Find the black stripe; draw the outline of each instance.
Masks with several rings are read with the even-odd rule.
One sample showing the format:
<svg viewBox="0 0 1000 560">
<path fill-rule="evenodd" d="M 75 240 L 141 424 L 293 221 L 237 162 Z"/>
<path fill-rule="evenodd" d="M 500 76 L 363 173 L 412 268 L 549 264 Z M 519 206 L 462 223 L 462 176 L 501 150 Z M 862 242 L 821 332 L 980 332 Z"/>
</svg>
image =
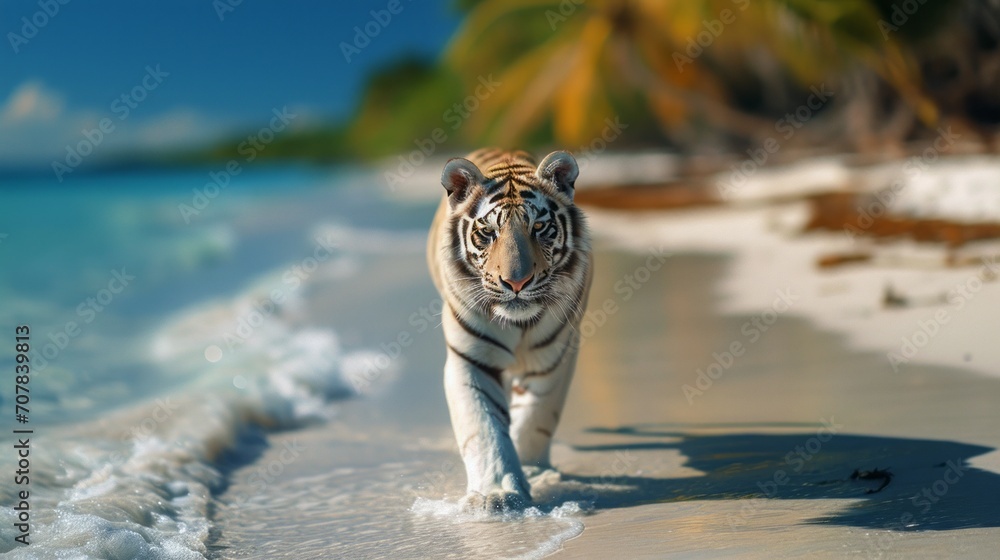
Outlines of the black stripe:
<svg viewBox="0 0 1000 560">
<path fill-rule="evenodd" d="M 483 395 L 500 413 L 505 424 L 509 425 L 511 420 L 509 413 L 505 406 L 499 403 L 487 392 L 482 388 L 474 384 L 469 383 L 467 386 Z"/>
<path fill-rule="evenodd" d="M 453 224 L 449 229 L 450 243 L 449 243 L 452 254 L 454 260 L 461 260 L 461 256 L 464 248 L 464 239 L 465 218 L 457 218 L 457 224 Z"/>
<path fill-rule="evenodd" d="M 495 191 L 499 191 L 502 192 L 503 187 L 507 185 L 509 179 L 506 177 L 501 178 L 492 178 L 488 183 L 483 186 L 483 190 L 487 193 Z"/>
<path fill-rule="evenodd" d="M 522 329 L 526 330 L 531 328 L 537 325 L 545 314 L 545 309 L 542 309 L 538 314 L 530 318 L 526 319 L 522 321 L 511 321 L 512 324 Z"/>
<path fill-rule="evenodd" d="M 571 276 L 575 275 L 576 269 L 579 265 L 580 260 L 578 251 L 572 251 L 559 268 L 559 271 Z"/>
<path fill-rule="evenodd" d="M 478 273 L 472 268 L 467 260 L 462 258 L 461 254 L 465 248 L 464 243 L 464 237 L 467 224 L 464 219 L 459 221 L 458 228 L 453 228 L 448 232 L 451 236 L 451 251 L 452 257 L 449 264 L 456 266 L 463 270 L 470 276 L 476 276 Z M 470 251 L 464 251 L 468 254 Z"/>
<path fill-rule="evenodd" d="M 551 373 L 560 365 L 567 354 L 569 349 L 573 345 L 567 344 L 563 349 L 560 355 L 556 361 L 549 367 L 542 371 L 530 372 L 524 374 L 524 377 L 544 376 Z"/>
<path fill-rule="evenodd" d="M 464 360 L 479 369 L 497 383 L 502 389 L 503 385 L 501 379 L 501 369 L 483 363 L 464 354 L 449 344 L 446 344 L 449 349 Z"/>
<path fill-rule="evenodd" d="M 546 347 L 556 340 L 560 333 L 562 332 L 566 325 L 566 323 L 563 323 L 549 336 L 543 340 L 535 344 L 531 349 L 534 350 Z"/>
<path fill-rule="evenodd" d="M 523 176 L 510 175 L 512 176 L 508 176 L 509 180 L 514 184 L 531 189 L 537 188 L 538 186 L 521 178 Z"/>
<path fill-rule="evenodd" d="M 495 164 L 503 155 L 503 151 L 498 149 L 483 149 L 472 153 L 467 159 L 474 162 L 481 170 L 486 170 L 491 165 Z"/>
<path fill-rule="evenodd" d="M 478 206 L 479 202 L 483 195 L 483 189 L 475 188 L 468 188 L 463 190 L 463 198 L 455 200 L 455 204 L 468 204 L 468 208 L 473 209 Z"/>
<path fill-rule="evenodd" d="M 493 195 L 491 197 L 488 201 L 489 204 L 496 204 L 500 200 L 508 196 L 508 193 L 504 191 L 500 191 Z"/>
<path fill-rule="evenodd" d="M 503 414 L 501 416 L 497 416 L 497 413 L 492 411 L 487 412 L 503 424 L 509 427 L 511 420 L 509 413 Z M 509 438 L 509 432 L 508 435 Z"/>
<path fill-rule="evenodd" d="M 500 348 L 508 353 L 513 355 L 513 352 L 502 343 L 491 337 L 485 334 L 480 332 L 464 321 L 454 309 L 452 309 L 452 314 L 460 326 L 469 334 L 483 341 Z"/>
<path fill-rule="evenodd" d="M 523 206 L 523 201 L 518 198 L 514 193 L 507 192 L 505 195 L 508 199 L 504 201 L 498 206 L 505 209 Z"/>
<path fill-rule="evenodd" d="M 535 167 L 523 161 L 519 161 L 515 159 L 506 159 L 508 160 L 501 161 L 493 165 L 489 169 L 489 171 L 498 173 L 515 171 L 532 172 L 536 171 Z"/>
<path fill-rule="evenodd" d="M 566 219 L 565 215 L 557 212 L 556 217 L 557 221 L 559 222 L 565 235 L 566 233 L 573 234 L 569 229 Z M 573 231 L 577 230 L 575 227 Z"/>
<path fill-rule="evenodd" d="M 537 166 L 533 156 L 529 152 L 522 150 L 516 150 L 511 152 L 510 153 L 510 157 L 515 161 L 523 162 L 529 164 L 533 166 Z"/>
</svg>

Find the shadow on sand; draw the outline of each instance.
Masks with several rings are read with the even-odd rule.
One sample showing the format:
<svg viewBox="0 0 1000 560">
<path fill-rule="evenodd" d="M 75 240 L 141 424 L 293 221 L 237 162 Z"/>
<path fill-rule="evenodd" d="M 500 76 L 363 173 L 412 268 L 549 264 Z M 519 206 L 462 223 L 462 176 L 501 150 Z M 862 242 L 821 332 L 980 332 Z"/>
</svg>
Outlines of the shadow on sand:
<svg viewBox="0 0 1000 560">
<path fill-rule="evenodd" d="M 878 529 L 917 530 L 944 530 L 1000 526 L 1000 475 L 970 467 L 967 459 L 993 451 L 993 448 L 955 442 L 842 434 L 832 435 L 826 430 L 792 434 L 762 434 L 694 435 L 682 432 L 684 425 L 644 425 L 614 428 L 590 428 L 588 432 L 628 436 L 628 443 L 574 447 L 579 452 L 616 452 L 626 463 L 635 452 L 676 449 L 687 459 L 683 466 L 700 471 L 705 475 L 685 478 L 656 478 L 637 476 L 581 476 L 563 473 L 562 481 L 596 489 L 575 498 L 592 498 L 599 509 L 628 507 L 641 504 L 694 500 L 743 500 L 740 513 L 730 523 L 745 524 L 759 508 L 768 506 L 761 499 L 856 499 L 834 515 L 806 520 L 808 522 Z M 876 469 L 889 470 L 893 475 L 886 486 L 884 477 L 871 480 L 851 476 L 857 470 L 870 472 Z M 762 426 L 737 426 L 743 430 Z M 574 499 L 563 493 L 561 499 Z"/>
</svg>

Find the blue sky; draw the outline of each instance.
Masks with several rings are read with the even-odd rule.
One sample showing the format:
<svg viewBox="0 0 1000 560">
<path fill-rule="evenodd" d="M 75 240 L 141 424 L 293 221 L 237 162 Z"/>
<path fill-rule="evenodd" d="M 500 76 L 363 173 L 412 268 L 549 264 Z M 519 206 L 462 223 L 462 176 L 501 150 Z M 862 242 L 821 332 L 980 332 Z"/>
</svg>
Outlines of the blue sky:
<svg viewBox="0 0 1000 560">
<path fill-rule="evenodd" d="M 215 139 L 233 132 L 265 127 L 273 109 L 285 106 L 297 114 L 295 125 L 346 118 L 359 99 L 364 78 L 372 69 L 407 53 L 437 57 L 460 22 L 447 1 L 398 0 L 397 11 L 385 25 L 369 24 L 378 34 L 348 62 L 342 53 L 341 42 L 354 42 L 356 25 L 363 28 L 373 19 L 370 10 L 385 11 L 391 0 L 282 2 L 257 0 L 185 0 L 160 1 L 4 0 L 0 6 L 0 165 L 37 164 L 65 154 L 67 148 L 84 139 L 83 130 L 93 130 L 106 117 L 115 125 L 94 149 L 94 158 L 110 155 L 127 148 L 161 148 Z M 144 83 L 151 85 L 141 102 L 131 98 L 128 114 L 124 119 L 121 97 Z M 25 29 L 23 17 L 45 25 Z M 148 69 L 159 67 L 156 80 L 146 78 Z M 58 10 L 52 17 L 44 13 L 43 4 Z"/>
</svg>

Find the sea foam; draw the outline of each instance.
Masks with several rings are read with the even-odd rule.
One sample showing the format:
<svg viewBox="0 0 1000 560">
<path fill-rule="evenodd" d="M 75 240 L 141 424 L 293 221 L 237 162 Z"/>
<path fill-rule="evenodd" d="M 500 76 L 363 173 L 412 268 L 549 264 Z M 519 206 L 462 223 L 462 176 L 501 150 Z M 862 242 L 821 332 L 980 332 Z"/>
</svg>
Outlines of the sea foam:
<svg viewBox="0 0 1000 560">
<path fill-rule="evenodd" d="M 207 359 L 206 342 L 214 340 L 252 306 L 253 291 L 232 300 L 207 304 L 178 316 L 152 337 L 149 361 L 165 368 L 192 369 L 196 374 L 179 377 L 190 380 L 176 392 L 105 415 L 99 420 L 74 426 L 53 427 L 31 439 L 31 546 L 16 544 L 15 511 L 9 506 L 0 508 L 0 552 L 13 559 L 86 558 L 119 559 L 196 559 L 208 556 L 213 495 L 226 484 L 217 464 L 221 454 L 237 445 L 241 435 L 252 428 L 288 428 L 330 417 L 332 401 L 355 394 L 350 379 L 358 374 L 350 370 L 363 360 L 342 351 L 334 332 L 321 328 L 295 328 L 280 315 L 268 316 L 255 327 L 251 337 Z M 3 484 L 0 501 L 13 506 L 15 488 Z M 2 472 L 13 472 L 6 457 Z"/>
</svg>

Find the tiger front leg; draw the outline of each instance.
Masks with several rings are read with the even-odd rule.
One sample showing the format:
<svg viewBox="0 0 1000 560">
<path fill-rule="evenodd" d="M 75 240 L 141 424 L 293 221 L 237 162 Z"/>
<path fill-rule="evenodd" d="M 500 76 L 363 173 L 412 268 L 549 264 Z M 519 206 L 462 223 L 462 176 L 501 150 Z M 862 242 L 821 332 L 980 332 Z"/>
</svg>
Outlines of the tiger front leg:
<svg viewBox="0 0 1000 560">
<path fill-rule="evenodd" d="M 467 474 L 467 494 L 462 501 L 463 507 L 468 510 L 502 511 L 523 508 L 531 503 L 530 487 L 521 469 L 520 462 L 509 432 L 510 419 L 506 395 L 499 381 L 449 348 L 445 369 L 445 389 L 452 425 Z"/>
<path fill-rule="evenodd" d="M 524 468 L 533 473 L 551 468 L 550 453 L 552 439 L 558 425 L 575 368 L 577 353 L 576 348 L 578 335 L 573 333 L 567 342 L 568 346 L 564 347 L 557 355 L 554 366 L 537 371 L 527 373 L 515 381 L 511 403 L 511 433 L 515 448 Z"/>
</svg>

